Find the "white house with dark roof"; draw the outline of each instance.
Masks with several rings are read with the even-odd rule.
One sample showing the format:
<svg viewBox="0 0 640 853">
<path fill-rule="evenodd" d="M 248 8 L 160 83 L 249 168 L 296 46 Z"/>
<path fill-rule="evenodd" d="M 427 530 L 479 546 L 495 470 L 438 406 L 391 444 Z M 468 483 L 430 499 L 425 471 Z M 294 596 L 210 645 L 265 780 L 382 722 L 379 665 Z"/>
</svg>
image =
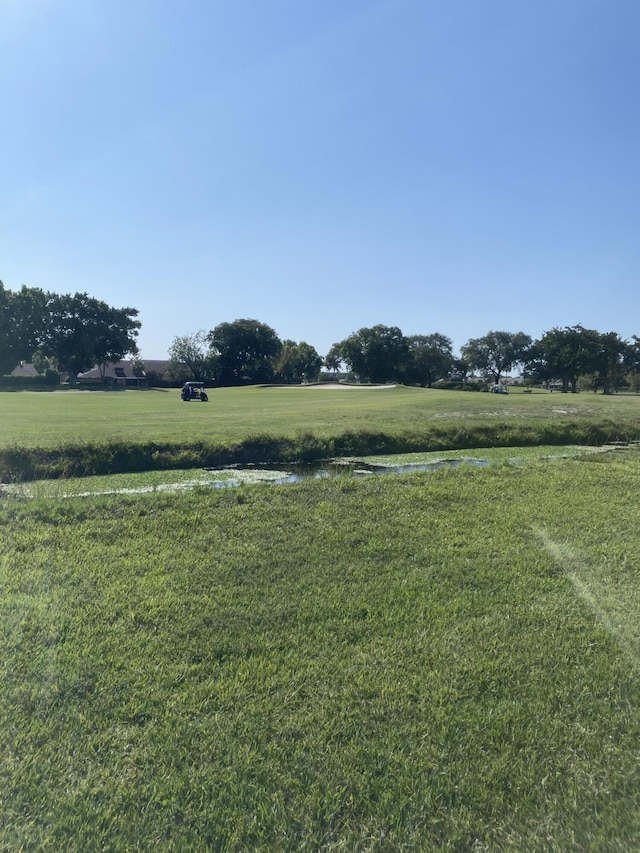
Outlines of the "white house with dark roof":
<svg viewBox="0 0 640 853">
<path fill-rule="evenodd" d="M 98 383 L 105 383 L 111 385 L 128 385 L 133 387 L 146 384 L 148 374 L 154 373 L 161 380 L 169 380 L 168 371 L 169 360 L 144 359 L 143 361 L 137 360 L 122 360 L 115 362 L 108 362 L 101 366 L 97 365 L 90 370 L 78 375 L 78 382 L 83 384 Z"/>
</svg>

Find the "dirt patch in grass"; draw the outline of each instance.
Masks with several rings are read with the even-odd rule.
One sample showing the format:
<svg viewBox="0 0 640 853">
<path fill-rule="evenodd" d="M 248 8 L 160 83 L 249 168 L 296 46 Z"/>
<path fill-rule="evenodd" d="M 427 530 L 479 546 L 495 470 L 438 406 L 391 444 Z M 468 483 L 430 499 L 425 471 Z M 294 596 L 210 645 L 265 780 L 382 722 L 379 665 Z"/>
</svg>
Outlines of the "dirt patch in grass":
<svg viewBox="0 0 640 853">
<path fill-rule="evenodd" d="M 291 389 L 342 390 L 377 390 L 394 389 L 398 386 L 395 384 L 374 385 L 358 384 L 345 384 L 337 382 L 326 382 L 324 383 L 316 383 L 304 385 L 264 385 L 263 388 Z"/>
</svg>

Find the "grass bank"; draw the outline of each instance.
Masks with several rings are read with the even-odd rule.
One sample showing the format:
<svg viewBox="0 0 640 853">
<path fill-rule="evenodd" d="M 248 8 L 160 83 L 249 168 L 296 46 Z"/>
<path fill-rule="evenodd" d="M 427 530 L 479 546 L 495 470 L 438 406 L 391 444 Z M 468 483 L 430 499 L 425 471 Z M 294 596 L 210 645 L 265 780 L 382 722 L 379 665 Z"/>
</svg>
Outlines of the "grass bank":
<svg viewBox="0 0 640 853">
<path fill-rule="evenodd" d="M 114 494 L 139 494 L 144 492 L 183 491 L 201 487 L 246 486 L 259 483 L 284 486 L 307 479 L 319 479 L 325 476 L 342 476 L 351 474 L 355 477 L 367 476 L 374 472 L 380 474 L 415 473 L 420 470 L 435 470 L 451 463 L 509 466 L 541 462 L 548 463 L 591 453 L 610 452 L 605 449 L 563 445 L 559 447 L 544 446 L 509 448 L 492 448 L 343 458 L 335 464 L 312 466 L 236 466 L 225 468 L 191 468 L 184 470 L 171 470 L 123 473 L 72 478 L 37 480 L 0 485 L 1 494 L 21 498 L 64 498 L 72 496 L 90 496 Z M 628 448 L 617 448 L 615 452 L 626 453 Z"/>
<path fill-rule="evenodd" d="M 400 387 L 389 389 L 328 390 L 305 386 L 291 388 L 255 387 L 211 389 L 209 403 L 183 403 L 176 389 L 143 391 L 20 393 L 0 394 L 0 447 L 22 446 L 54 449 L 62 444 L 78 446 L 87 441 L 98 443 L 126 443 L 195 444 L 199 442 L 229 446 L 251 435 L 265 434 L 292 437 L 301 432 L 311 432 L 321 440 L 349 432 L 372 431 L 391 436 L 419 432 L 426 428 L 462 428 L 468 423 L 490 426 L 500 423 L 506 427 L 526 424 L 542 428 L 558 423 L 611 423 L 630 430 L 640 420 L 640 396 L 543 393 L 498 395 Z"/>
<path fill-rule="evenodd" d="M 0 732 L 0 845 L 3 849 L 330 850 L 631 850 L 640 847 L 640 543 L 636 500 L 640 461 L 632 454 L 510 468 L 473 469 L 364 480 L 341 478 L 276 489 L 261 486 L 173 495 L 0 502 L 1 635 Z"/>
<path fill-rule="evenodd" d="M 54 448 L 13 447 L 0 449 L 0 482 L 9 483 L 38 479 L 94 476 L 127 472 L 160 471 L 248 464 L 285 464 L 293 462 L 313 462 L 337 457 L 411 453 L 478 448 L 581 444 L 600 445 L 610 441 L 640 439 L 640 428 L 624 430 L 614 423 L 556 423 L 543 428 L 527 425 L 483 425 L 470 423 L 465 426 L 449 427 L 433 427 L 422 432 L 393 435 L 365 430 L 347 432 L 323 439 L 308 431 L 292 437 L 264 434 L 247 436 L 244 440 L 228 445 L 201 442 L 166 444 L 154 442 L 116 442 L 67 444 Z"/>
<path fill-rule="evenodd" d="M 305 387 L 219 389 L 212 392 L 210 404 L 183 403 L 175 391 L 24 393 L 0 395 L 0 481 L 13 482 L 32 479 L 96 475 L 132 471 L 164 470 L 254 462 L 284 463 L 344 456 L 464 449 L 475 447 L 580 444 L 595 445 L 614 440 L 640 439 L 640 397 L 605 397 L 595 395 L 511 394 L 507 396 L 401 388 L 378 390 L 323 390 Z"/>
</svg>

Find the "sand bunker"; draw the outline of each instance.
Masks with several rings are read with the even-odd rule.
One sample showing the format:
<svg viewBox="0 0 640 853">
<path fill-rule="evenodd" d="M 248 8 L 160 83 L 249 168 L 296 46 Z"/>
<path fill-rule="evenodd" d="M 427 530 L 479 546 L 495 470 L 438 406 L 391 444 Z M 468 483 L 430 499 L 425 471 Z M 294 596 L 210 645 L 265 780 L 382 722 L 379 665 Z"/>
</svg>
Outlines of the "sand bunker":
<svg viewBox="0 0 640 853">
<path fill-rule="evenodd" d="M 262 386 L 273 388 L 312 389 L 321 390 L 325 389 L 332 390 L 376 390 L 393 389 L 398 386 L 394 384 L 376 385 L 366 385 L 348 384 L 337 382 L 326 382 L 322 383 L 316 383 L 304 385 L 274 385 Z"/>
</svg>

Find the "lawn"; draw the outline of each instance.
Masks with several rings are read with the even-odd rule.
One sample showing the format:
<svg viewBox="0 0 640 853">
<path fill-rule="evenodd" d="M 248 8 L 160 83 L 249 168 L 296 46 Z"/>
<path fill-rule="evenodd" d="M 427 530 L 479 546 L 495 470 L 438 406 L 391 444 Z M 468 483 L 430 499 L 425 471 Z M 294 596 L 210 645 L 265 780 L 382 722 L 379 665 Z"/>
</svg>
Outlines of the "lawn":
<svg viewBox="0 0 640 853">
<path fill-rule="evenodd" d="M 231 490 L 198 489 L 182 494 L 25 499 L 5 495 L 0 500 L 1 670 L 0 691 L 0 849 L 15 850 L 478 850 L 630 851 L 640 848 L 640 533 L 637 521 L 638 455 L 632 451 L 511 467 L 497 466 L 357 480 L 348 476 L 284 487 L 246 486 Z"/>
<path fill-rule="evenodd" d="M 230 443 L 257 433 L 291 437 L 304 430 L 322 438 L 336 435 L 347 430 L 373 430 L 391 435 L 417 433 L 430 427 L 459 429 L 463 424 L 504 424 L 512 428 L 525 424 L 531 427 L 563 422 L 584 423 L 608 420 L 625 425 L 637 425 L 640 414 L 640 395 L 605 396 L 592 394 L 566 395 L 539 391 L 529 394 L 514 392 L 508 395 L 409 388 L 334 390 L 305 386 L 291 388 L 254 386 L 250 387 L 211 389 L 209 403 L 182 403 L 177 389 L 163 390 L 104 392 L 21 392 L 0 394 L 0 447 L 19 446 L 52 447 L 86 441 L 135 442 L 149 441 L 191 443 L 201 441 Z"/>
<path fill-rule="evenodd" d="M 285 463 L 340 457 L 474 448 L 577 444 L 598 446 L 611 441 L 640 440 L 640 396 L 566 395 L 541 392 L 500 395 L 443 391 L 402 387 L 343 389 L 256 386 L 244 388 L 213 389 L 209 403 L 182 403 L 177 390 L 89 392 L 76 391 L 0 394 L 0 482 L 159 470 L 212 467 L 249 462 Z"/>
</svg>

